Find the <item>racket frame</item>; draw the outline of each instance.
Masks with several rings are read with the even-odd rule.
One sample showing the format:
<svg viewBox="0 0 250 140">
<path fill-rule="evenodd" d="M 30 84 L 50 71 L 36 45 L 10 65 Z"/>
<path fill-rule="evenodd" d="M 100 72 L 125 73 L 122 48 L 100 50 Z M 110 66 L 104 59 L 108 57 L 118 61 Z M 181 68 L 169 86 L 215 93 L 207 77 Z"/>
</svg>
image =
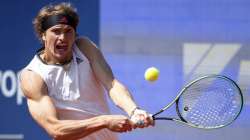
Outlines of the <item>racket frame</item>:
<svg viewBox="0 0 250 140">
<path fill-rule="evenodd" d="M 179 93 L 174 100 L 159 111 L 152 115 L 153 119 L 156 120 L 169 120 L 184 124 L 195 128 L 205 129 L 209 130 L 210 129 L 216 129 L 224 127 L 230 125 L 233 121 L 237 119 L 241 112 L 244 104 L 242 92 L 240 88 L 235 81 L 223 75 L 211 74 L 212 75 L 207 75 L 197 78 L 185 86 Z M 239 92 L 241 101 L 241 104 L 240 109 L 238 113 L 232 121 L 227 123 L 227 124 L 222 125 L 214 127 L 203 127 L 196 125 L 193 124 L 188 122 L 184 119 L 179 111 L 178 105 L 179 99 L 179 98 L 184 92 L 184 91 L 195 83 L 196 83 L 201 80 L 207 78 L 215 78 L 213 77 L 217 77 L 231 82 L 236 87 Z M 165 117 L 156 117 L 160 114 L 172 106 L 174 104 L 176 104 L 176 112 L 179 118 Z"/>
</svg>

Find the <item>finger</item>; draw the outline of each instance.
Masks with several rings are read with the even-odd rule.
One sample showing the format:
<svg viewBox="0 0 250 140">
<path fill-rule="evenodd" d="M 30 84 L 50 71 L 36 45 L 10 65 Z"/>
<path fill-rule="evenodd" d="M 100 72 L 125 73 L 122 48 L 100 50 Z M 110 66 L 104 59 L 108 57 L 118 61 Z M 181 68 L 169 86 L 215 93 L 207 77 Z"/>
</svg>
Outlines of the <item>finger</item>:
<svg viewBox="0 0 250 140">
<path fill-rule="evenodd" d="M 148 126 L 151 125 L 153 126 L 154 125 L 154 121 L 152 117 L 153 116 L 148 115 L 146 119 L 147 120 L 147 124 Z"/>
<path fill-rule="evenodd" d="M 131 130 L 132 132 L 132 127 L 130 127 L 126 130 L 130 132 Z"/>
<path fill-rule="evenodd" d="M 132 130 L 132 127 L 129 123 L 127 126 L 127 130 L 130 131 Z"/>
<path fill-rule="evenodd" d="M 144 122 L 142 124 L 140 124 L 141 125 L 140 128 L 144 128 L 144 127 L 147 127 L 151 125 L 153 125 L 154 122 L 151 116 L 149 114 L 146 114 L 146 117 L 142 121 Z M 141 119 L 142 119 L 142 118 Z"/>
<path fill-rule="evenodd" d="M 137 128 L 136 124 L 137 123 L 132 120 L 131 120 L 129 121 L 132 128 L 135 129 Z"/>
<path fill-rule="evenodd" d="M 134 127 L 137 128 L 135 127 L 142 128 L 142 126 L 144 123 L 143 118 L 145 117 L 141 114 L 134 116 L 131 121 L 134 123 Z"/>
<path fill-rule="evenodd" d="M 143 128 L 145 123 L 144 120 L 138 120 L 136 124 L 138 128 Z"/>
<path fill-rule="evenodd" d="M 127 130 L 131 131 L 133 128 L 134 123 L 132 121 L 128 120 L 126 120 L 126 122 L 125 126 Z"/>
<path fill-rule="evenodd" d="M 144 127 L 148 127 L 150 124 L 150 116 L 147 114 L 143 114 L 142 117 L 139 118 L 143 121 L 142 126 Z"/>
<path fill-rule="evenodd" d="M 149 126 L 149 122 L 146 118 L 142 121 L 144 121 L 143 127 L 148 127 Z"/>
<path fill-rule="evenodd" d="M 152 114 L 148 115 L 150 116 L 150 121 L 152 126 L 156 125 L 155 124 L 155 120 L 153 119 L 153 115 Z"/>
</svg>

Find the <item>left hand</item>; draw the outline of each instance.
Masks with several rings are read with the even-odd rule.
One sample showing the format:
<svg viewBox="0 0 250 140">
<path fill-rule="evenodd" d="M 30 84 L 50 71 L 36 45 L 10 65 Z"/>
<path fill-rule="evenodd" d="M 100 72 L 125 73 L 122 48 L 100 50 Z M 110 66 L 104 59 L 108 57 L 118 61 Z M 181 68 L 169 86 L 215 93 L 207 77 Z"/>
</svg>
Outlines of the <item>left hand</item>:
<svg viewBox="0 0 250 140">
<path fill-rule="evenodd" d="M 137 127 L 142 128 L 147 127 L 151 125 L 152 126 L 154 126 L 154 121 L 152 117 L 153 116 L 149 114 L 144 110 L 137 108 L 133 111 L 133 112 L 130 118 L 132 122 L 136 123 L 135 124 L 135 128 Z"/>
</svg>

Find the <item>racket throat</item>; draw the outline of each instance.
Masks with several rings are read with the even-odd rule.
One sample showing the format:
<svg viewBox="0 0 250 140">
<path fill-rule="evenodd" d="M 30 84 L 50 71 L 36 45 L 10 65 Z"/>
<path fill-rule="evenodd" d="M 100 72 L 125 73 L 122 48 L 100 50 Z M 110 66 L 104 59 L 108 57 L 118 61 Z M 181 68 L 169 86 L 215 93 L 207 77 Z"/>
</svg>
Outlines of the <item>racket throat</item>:
<svg viewBox="0 0 250 140">
<path fill-rule="evenodd" d="M 158 117 L 156 118 L 152 118 L 155 120 L 167 120 L 172 121 L 179 122 L 183 124 L 186 124 L 188 122 L 185 120 L 183 120 L 175 118 L 162 117 Z"/>
<path fill-rule="evenodd" d="M 162 117 L 159 117 L 155 118 L 152 119 L 156 120 L 172 120 L 173 121 L 177 119 L 174 118 Z"/>
</svg>

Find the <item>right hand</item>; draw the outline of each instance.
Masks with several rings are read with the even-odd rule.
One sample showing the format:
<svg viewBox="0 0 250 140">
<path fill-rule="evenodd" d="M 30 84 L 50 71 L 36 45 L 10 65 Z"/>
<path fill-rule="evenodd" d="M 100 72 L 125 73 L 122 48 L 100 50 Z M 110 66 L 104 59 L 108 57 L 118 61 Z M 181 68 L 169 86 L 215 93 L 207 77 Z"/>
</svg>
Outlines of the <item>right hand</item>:
<svg viewBox="0 0 250 140">
<path fill-rule="evenodd" d="M 135 124 L 128 118 L 126 116 L 120 115 L 106 115 L 104 119 L 106 124 L 106 127 L 110 130 L 116 132 L 124 132 L 131 131 L 134 127 L 135 129 Z"/>
<path fill-rule="evenodd" d="M 132 116 L 130 117 L 132 122 L 134 122 L 136 126 L 137 127 L 142 128 L 150 126 L 154 126 L 154 121 L 152 115 L 148 114 L 145 110 L 139 109 L 138 108 L 134 110 Z"/>
</svg>

